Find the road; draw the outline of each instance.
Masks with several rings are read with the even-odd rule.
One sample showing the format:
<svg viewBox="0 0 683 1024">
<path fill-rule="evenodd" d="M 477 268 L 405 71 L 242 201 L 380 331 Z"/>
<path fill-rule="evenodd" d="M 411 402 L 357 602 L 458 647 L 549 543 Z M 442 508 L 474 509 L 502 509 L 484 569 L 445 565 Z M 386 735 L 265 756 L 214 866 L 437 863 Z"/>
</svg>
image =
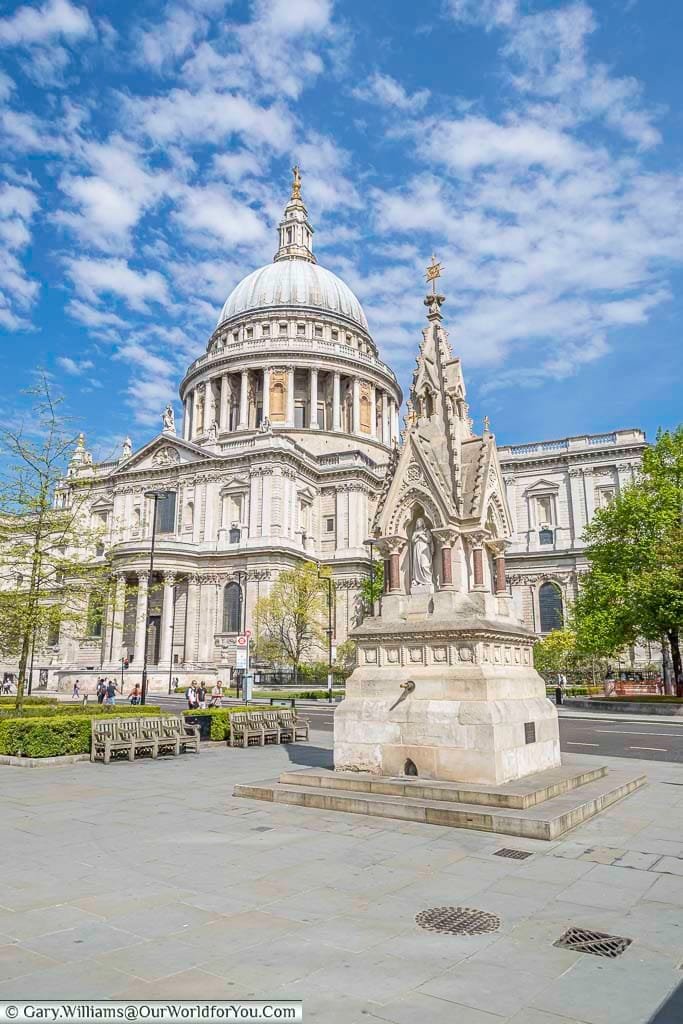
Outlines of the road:
<svg viewBox="0 0 683 1024">
<path fill-rule="evenodd" d="M 616 720 L 607 716 L 587 718 L 563 716 L 560 711 L 560 728 L 561 750 L 569 752 L 676 762 L 683 762 L 683 721 L 641 722 Z M 334 707 L 322 704 L 317 706 L 308 705 L 299 709 L 301 715 L 309 720 L 313 728 L 331 732 Z M 176 710 L 185 703 L 178 697 L 165 698 L 153 696 L 151 701 Z"/>
</svg>

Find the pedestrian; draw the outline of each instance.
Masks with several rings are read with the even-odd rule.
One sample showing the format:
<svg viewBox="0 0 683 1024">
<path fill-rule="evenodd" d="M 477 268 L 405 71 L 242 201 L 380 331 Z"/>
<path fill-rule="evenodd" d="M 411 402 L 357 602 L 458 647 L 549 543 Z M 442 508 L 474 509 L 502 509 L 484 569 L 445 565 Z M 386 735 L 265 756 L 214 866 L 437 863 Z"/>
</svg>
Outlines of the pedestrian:
<svg viewBox="0 0 683 1024">
<path fill-rule="evenodd" d="M 206 709 L 206 696 L 207 692 L 203 681 L 201 681 L 198 688 L 197 693 L 197 704 L 200 709 Z"/>
<path fill-rule="evenodd" d="M 76 679 L 73 686 L 72 699 L 78 699 L 80 696 L 79 680 Z"/>
<path fill-rule="evenodd" d="M 174 690 L 176 693 L 179 687 L 179 680 L 177 676 L 176 675 L 173 679 L 173 684 Z"/>
<path fill-rule="evenodd" d="M 221 680 L 217 680 L 213 688 L 211 698 L 210 707 L 221 707 L 223 692 Z"/>
<path fill-rule="evenodd" d="M 116 697 L 117 689 L 116 685 L 113 680 L 110 679 L 107 685 L 105 703 L 110 706 L 115 706 L 116 702 Z"/>
<path fill-rule="evenodd" d="M 135 684 L 135 686 L 131 694 L 130 698 L 130 702 L 132 705 L 136 705 L 140 704 L 141 696 L 141 688 L 139 684 Z"/>
<path fill-rule="evenodd" d="M 188 687 L 186 694 L 187 701 L 189 710 L 194 710 L 197 706 L 197 695 L 196 682 L 193 680 Z"/>
<path fill-rule="evenodd" d="M 96 691 L 97 699 L 98 704 L 102 704 L 104 699 L 106 690 L 106 686 L 104 680 L 100 678 L 97 683 Z"/>
<path fill-rule="evenodd" d="M 562 674 L 558 672 L 556 683 L 555 695 L 556 701 L 556 706 L 561 706 L 563 702 Z"/>
</svg>

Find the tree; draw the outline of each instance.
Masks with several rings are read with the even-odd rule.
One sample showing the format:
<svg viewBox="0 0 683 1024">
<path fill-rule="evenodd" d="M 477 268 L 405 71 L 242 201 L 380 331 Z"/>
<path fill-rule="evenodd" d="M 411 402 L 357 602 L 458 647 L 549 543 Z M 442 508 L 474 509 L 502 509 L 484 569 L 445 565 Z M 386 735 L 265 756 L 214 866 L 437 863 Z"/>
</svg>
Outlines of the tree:
<svg viewBox="0 0 683 1024">
<path fill-rule="evenodd" d="M 324 649 L 326 640 L 325 626 L 327 615 L 327 584 L 321 581 L 316 564 L 309 562 L 302 567 L 281 572 L 267 597 L 261 598 L 256 605 L 255 618 L 258 623 L 257 649 L 260 656 L 273 661 L 284 661 L 292 666 L 296 678 L 300 664 L 310 656 L 316 648 Z"/>
<path fill-rule="evenodd" d="M 361 581 L 361 593 L 363 604 L 366 614 L 372 614 L 374 609 L 384 593 L 384 562 L 380 559 L 374 559 L 372 565 L 373 571 L 365 578 Z"/>
<path fill-rule="evenodd" d="M 683 669 L 681 663 L 680 633 L 683 622 L 683 430 L 682 426 L 671 432 L 659 432 L 655 445 L 644 453 L 641 478 L 622 492 L 611 505 L 598 511 L 584 533 L 590 570 L 582 579 L 580 593 L 574 608 L 574 625 L 579 645 L 584 649 L 592 647 L 598 653 L 610 653 L 640 640 L 665 641 L 670 645 L 676 691 L 683 695 Z"/>
<path fill-rule="evenodd" d="M 566 672 L 574 664 L 576 653 L 576 638 L 574 633 L 569 630 L 553 630 L 542 640 L 535 644 L 533 652 L 534 666 L 539 673 L 550 676 L 562 672 Z"/>
<path fill-rule="evenodd" d="M 29 420 L 5 428 L 0 434 L 0 449 L 3 459 L 3 474 L 0 480 L 0 649 L 5 655 L 18 658 L 17 711 L 22 711 L 28 663 L 36 641 L 58 629 L 61 623 L 71 620 L 87 621 L 87 595 L 94 595 L 90 603 L 91 616 L 102 607 L 109 577 L 106 559 L 94 564 L 92 556 L 97 537 L 88 525 L 87 504 L 90 488 L 87 483 L 74 484 L 67 507 L 54 508 L 54 490 L 64 477 L 66 460 L 76 444 L 76 437 L 59 411 L 62 400 L 53 398 L 47 377 L 43 375 L 35 386 L 26 392 L 33 400 Z"/>
</svg>

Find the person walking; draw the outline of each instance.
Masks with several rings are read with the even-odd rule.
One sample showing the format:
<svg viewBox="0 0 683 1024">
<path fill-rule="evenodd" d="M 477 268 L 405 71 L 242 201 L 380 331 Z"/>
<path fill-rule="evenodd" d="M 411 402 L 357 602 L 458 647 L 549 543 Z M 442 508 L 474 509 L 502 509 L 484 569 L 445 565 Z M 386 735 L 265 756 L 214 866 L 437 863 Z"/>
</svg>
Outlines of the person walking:
<svg viewBox="0 0 683 1024">
<path fill-rule="evenodd" d="M 194 710 L 197 706 L 197 696 L 196 685 L 195 681 L 192 681 L 187 690 L 186 695 L 189 710 Z"/>
<path fill-rule="evenodd" d="M 72 699 L 78 699 L 80 696 L 79 680 L 76 679 L 73 686 Z"/>
<path fill-rule="evenodd" d="M 210 707 L 220 708 L 222 704 L 223 689 L 222 688 L 222 680 L 217 680 L 212 690 Z"/>
<path fill-rule="evenodd" d="M 117 689 L 116 685 L 113 680 L 110 679 L 107 685 L 106 692 L 105 703 L 110 706 L 115 706 L 116 702 L 116 697 Z"/>
<path fill-rule="evenodd" d="M 97 699 L 98 704 L 102 704 L 105 696 L 106 690 L 106 685 L 104 679 L 100 678 L 97 683 L 96 691 Z"/>
<path fill-rule="evenodd" d="M 131 694 L 130 699 L 130 703 L 133 705 L 139 705 L 141 698 L 141 689 L 140 684 L 136 684 Z"/>
<path fill-rule="evenodd" d="M 199 709 L 206 709 L 206 689 L 203 681 L 201 681 L 198 688 L 197 693 L 197 701 Z"/>
</svg>

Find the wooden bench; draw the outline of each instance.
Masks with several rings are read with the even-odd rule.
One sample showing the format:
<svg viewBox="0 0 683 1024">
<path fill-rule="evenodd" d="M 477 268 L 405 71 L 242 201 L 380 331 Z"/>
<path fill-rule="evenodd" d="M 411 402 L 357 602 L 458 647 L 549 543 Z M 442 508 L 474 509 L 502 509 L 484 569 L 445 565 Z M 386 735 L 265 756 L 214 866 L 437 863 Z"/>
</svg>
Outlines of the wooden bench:
<svg viewBox="0 0 683 1024">
<path fill-rule="evenodd" d="M 112 755 L 118 753 L 126 753 L 130 761 L 134 760 L 136 755 L 142 753 L 149 753 L 152 758 L 157 758 L 160 751 L 169 752 L 176 756 L 182 751 L 192 750 L 198 753 L 200 741 L 198 726 L 187 726 L 180 716 L 159 716 L 153 717 L 131 716 L 124 718 L 93 718 L 91 725 L 91 761 L 101 758 L 105 764 L 110 763 Z"/>
<path fill-rule="evenodd" d="M 251 712 L 236 712 L 230 716 L 230 746 L 248 747 L 251 742 L 263 747 L 268 741 L 278 743 L 289 743 L 309 739 L 309 721 L 299 719 L 294 711 L 263 710 Z"/>
</svg>

